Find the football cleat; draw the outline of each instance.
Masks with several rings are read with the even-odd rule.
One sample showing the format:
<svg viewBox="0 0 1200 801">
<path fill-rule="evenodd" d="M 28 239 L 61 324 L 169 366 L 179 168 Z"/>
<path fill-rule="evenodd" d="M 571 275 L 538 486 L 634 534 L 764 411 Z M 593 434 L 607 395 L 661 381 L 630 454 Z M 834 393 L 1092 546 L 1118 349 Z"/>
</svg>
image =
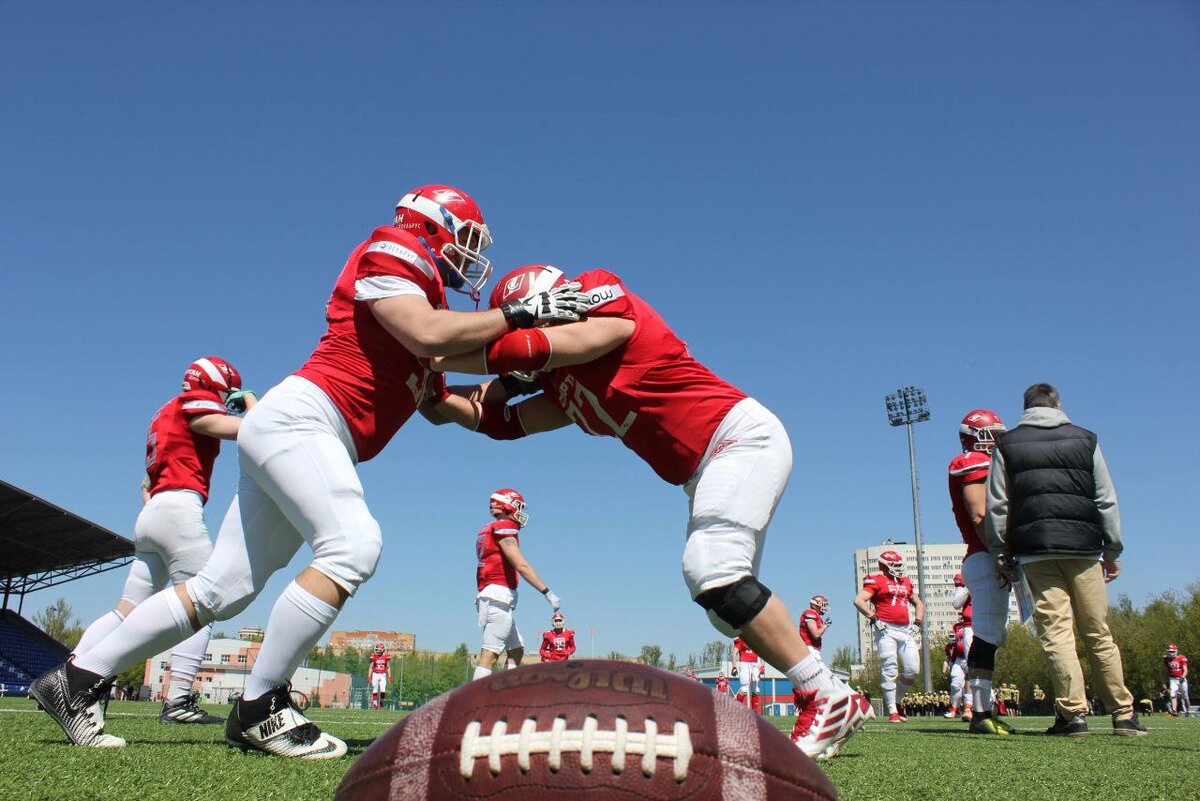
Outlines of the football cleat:
<svg viewBox="0 0 1200 801">
<path fill-rule="evenodd" d="M 811 758 L 820 761 L 827 760 L 836 754 L 841 744 L 859 728 L 866 719 L 867 705 L 864 698 L 845 685 L 838 684 L 834 687 L 818 691 L 810 705 L 812 719 L 807 732 L 796 740 L 796 746 Z"/>
<path fill-rule="evenodd" d="M 1008 735 L 1012 734 L 1012 728 L 1000 725 L 994 718 L 990 716 L 976 716 L 971 722 L 968 731 L 974 734 L 999 735 Z"/>
<path fill-rule="evenodd" d="M 963 711 L 961 719 L 964 721 L 969 722 L 973 719 L 973 710 L 969 707 Z"/>
<path fill-rule="evenodd" d="M 30 688 L 30 693 L 38 703 L 39 708 L 48 713 L 62 729 L 73 744 L 99 748 L 125 747 L 125 739 L 104 733 L 105 718 L 102 707 L 114 680 L 75 668 L 69 664 L 48 672 L 35 679 Z"/>
<path fill-rule="evenodd" d="M 225 740 L 229 746 L 239 748 L 243 751 L 256 750 L 279 756 L 307 759 L 324 759 L 337 758 L 347 754 L 346 742 L 324 732 L 305 717 L 292 701 L 289 686 L 283 685 L 250 702 L 240 697 L 235 703 L 226 722 Z"/>
<path fill-rule="evenodd" d="M 205 725 L 218 724 L 224 722 L 222 718 L 209 714 L 198 705 L 199 693 L 193 692 L 181 700 L 172 701 L 168 700 L 164 702 L 158 718 L 160 723 L 205 724 Z"/>
<path fill-rule="evenodd" d="M 902 723 L 902 718 L 898 713 L 894 712 L 889 714 L 888 723 Z"/>
<path fill-rule="evenodd" d="M 942 716 L 946 719 L 955 719 L 958 715 L 958 711 L 956 707 L 952 707 Z"/>
</svg>

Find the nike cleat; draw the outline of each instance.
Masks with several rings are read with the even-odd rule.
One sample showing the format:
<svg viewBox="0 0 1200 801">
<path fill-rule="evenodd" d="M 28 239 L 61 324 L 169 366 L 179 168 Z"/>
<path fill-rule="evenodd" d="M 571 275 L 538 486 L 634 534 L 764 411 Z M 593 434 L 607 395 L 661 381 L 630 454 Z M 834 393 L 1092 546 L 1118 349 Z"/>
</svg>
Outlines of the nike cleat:
<svg viewBox="0 0 1200 801">
<path fill-rule="evenodd" d="M 289 686 L 283 685 L 252 701 L 241 698 L 236 701 L 226 722 L 225 738 L 228 745 L 246 751 L 255 750 L 279 756 L 307 759 L 329 759 L 344 756 L 347 752 L 347 746 L 342 740 L 321 731 L 317 725 L 308 720 L 292 702 Z"/>
</svg>

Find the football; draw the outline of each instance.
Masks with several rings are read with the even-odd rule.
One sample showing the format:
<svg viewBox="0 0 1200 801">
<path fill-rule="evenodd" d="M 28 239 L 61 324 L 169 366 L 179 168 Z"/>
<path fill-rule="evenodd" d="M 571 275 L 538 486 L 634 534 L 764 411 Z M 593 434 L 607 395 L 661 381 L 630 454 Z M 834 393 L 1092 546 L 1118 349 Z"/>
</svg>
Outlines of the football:
<svg viewBox="0 0 1200 801">
<path fill-rule="evenodd" d="M 836 790 L 824 773 L 777 729 L 730 698 L 675 673 L 632 663 L 596 660 L 536 664 L 497 673 L 436 698 L 389 729 L 366 750 L 343 778 L 335 797 L 337 801 L 433 801 L 469 799 L 504 801 L 640 799 L 706 801 L 836 799 Z"/>
</svg>

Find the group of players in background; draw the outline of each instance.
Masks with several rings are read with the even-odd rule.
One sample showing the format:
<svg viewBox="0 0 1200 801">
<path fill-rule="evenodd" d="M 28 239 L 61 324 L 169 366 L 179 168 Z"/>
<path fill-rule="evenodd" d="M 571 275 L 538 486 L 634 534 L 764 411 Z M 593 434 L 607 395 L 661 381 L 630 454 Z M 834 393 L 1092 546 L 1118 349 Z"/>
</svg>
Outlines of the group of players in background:
<svg viewBox="0 0 1200 801">
<path fill-rule="evenodd" d="M 328 328 L 306 363 L 258 400 L 245 389 L 231 364 L 215 357 L 198 360 L 185 378 L 183 392 L 156 417 L 147 446 L 148 500 L 135 527 L 135 562 L 118 608 L 94 623 L 68 663 L 35 679 L 30 692 L 74 744 L 122 748 L 126 741 L 107 732 L 102 703 L 117 673 L 171 647 L 181 681 L 213 624 L 242 612 L 303 544 L 313 559 L 284 589 L 271 610 L 259 655 L 224 725 L 227 745 L 286 757 L 321 759 L 344 756 L 347 744 L 308 719 L 292 700 L 287 681 L 359 587 L 374 574 L 383 550 L 384 535 L 368 506 L 356 467 L 378 454 L 416 410 L 434 423 L 452 422 L 497 440 L 510 440 L 574 424 L 590 435 L 617 437 L 666 481 L 682 488 L 689 504 L 682 574 L 690 596 L 726 636 L 739 636 L 792 682 L 808 726 L 796 743 L 811 758 L 830 758 L 870 715 L 866 699 L 838 680 L 804 642 L 782 600 L 757 578 L 767 528 L 790 475 L 793 456 L 786 431 L 774 413 L 700 364 L 655 310 L 608 270 L 589 270 L 572 280 L 550 264 L 527 264 L 499 278 L 486 310 L 459 312 L 448 309 L 448 289 L 479 299 L 493 269 L 484 254 L 493 237 L 475 200 L 455 187 L 428 184 L 403 195 L 391 224 L 378 227 L 349 255 L 325 307 Z M 238 440 L 239 488 L 210 546 L 202 509 L 220 439 Z M 480 591 L 477 609 L 486 634 L 480 667 L 501 637 L 510 651 L 501 617 L 517 603 L 513 583 L 505 573 L 506 593 Z M 526 579 L 557 610 L 560 601 L 527 563 Z M 481 383 L 448 388 L 446 371 L 485 376 Z M 192 694 L 179 701 L 172 692 L 174 706 L 202 716 Z M 491 537 L 498 549 L 512 550 L 503 537 Z"/>
</svg>

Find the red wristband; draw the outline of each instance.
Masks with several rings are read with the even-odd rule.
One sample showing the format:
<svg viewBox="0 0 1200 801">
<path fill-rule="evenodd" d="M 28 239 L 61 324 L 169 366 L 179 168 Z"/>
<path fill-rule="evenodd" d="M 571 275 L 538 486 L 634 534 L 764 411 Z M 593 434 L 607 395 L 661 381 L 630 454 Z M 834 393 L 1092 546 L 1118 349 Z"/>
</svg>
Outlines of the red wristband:
<svg viewBox="0 0 1200 801">
<path fill-rule="evenodd" d="M 539 328 L 517 330 L 504 335 L 489 344 L 485 353 L 485 366 L 488 372 L 498 374 L 537 371 L 543 369 L 547 364 L 551 355 L 551 346 L 547 335 Z"/>
</svg>

